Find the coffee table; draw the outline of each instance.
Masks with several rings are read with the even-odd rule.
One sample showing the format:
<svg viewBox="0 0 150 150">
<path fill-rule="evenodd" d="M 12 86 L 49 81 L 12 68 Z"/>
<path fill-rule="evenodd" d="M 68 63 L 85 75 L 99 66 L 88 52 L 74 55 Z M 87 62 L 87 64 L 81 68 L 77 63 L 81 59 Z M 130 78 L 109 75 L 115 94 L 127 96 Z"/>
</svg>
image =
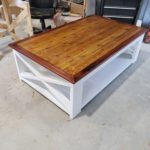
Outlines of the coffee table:
<svg viewBox="0 0 150 150">
<path fill-rule="evenodd" d="M 14 51 L 14 55 L 20 80 L 22 80 L 28 84 L 62 109 L 69 114 L 71 119 L 75 118 L 80 113 L 82 108 L 88 103 L 101 91 L 128 67 L 136 61 L 139 53 L 145 31 L 145 29 L 137 27 L 133 25 L 125 24 L 109 19 L 97 16 L 91 16 L 74 22 L 41 34 L 10 44 Z"/>
</svg>

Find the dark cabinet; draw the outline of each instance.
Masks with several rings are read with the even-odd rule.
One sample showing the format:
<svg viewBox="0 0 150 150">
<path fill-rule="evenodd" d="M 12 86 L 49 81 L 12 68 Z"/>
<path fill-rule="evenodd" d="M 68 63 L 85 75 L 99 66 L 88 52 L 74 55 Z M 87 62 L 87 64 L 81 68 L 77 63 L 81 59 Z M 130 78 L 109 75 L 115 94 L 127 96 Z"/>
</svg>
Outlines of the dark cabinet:
<svg viewBox="0 0 150 150">
<path fill-rule="evenodd" d="M 124 22 L 133 23 L 135 22 L 135 17 L 136 19 L 137 14 L 140 4 L 141 0 L 97 0 L 97 14 L 101 15 L 102 16 L 110 18 L 119 20 Z"/>
</svg>

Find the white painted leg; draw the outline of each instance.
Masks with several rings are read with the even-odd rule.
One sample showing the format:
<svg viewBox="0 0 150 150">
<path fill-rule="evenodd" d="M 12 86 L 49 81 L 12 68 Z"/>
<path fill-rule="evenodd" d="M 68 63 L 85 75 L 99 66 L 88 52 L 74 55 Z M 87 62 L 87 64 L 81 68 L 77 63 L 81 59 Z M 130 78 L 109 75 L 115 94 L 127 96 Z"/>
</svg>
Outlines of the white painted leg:
<svg viewBox="0 0 150 150">
<path fill-rule="evenodd" d="M 15 51 L 13 51 L 14 56 L 17 69 L 17 71 L 20 81 L 21 79 L 20 72 L 21 74 L 19 66 L 17 59 L 17 56 Z"/>
<path fill-rule="evenodd" d="M 136 49 L 135 50 L 133 54 L 133 62 L 131 63 L 135 63 L 138 57 L 141 47 L 144 36 L 143 34 L 139 40 L 139 42 Z"/>
<path fill-rule="evenodd" d="M 71 101 L 70 106 L 71 104 L 70 109 L 70 119 L 72 119 L 76 117 L 81 111 L 82 106 L 82 102 L 83 88 L 83 83 L 81 82 L 77 82 L 77 83 L 72 85 L 70 93 L 70 99 Z"/>
</svg>

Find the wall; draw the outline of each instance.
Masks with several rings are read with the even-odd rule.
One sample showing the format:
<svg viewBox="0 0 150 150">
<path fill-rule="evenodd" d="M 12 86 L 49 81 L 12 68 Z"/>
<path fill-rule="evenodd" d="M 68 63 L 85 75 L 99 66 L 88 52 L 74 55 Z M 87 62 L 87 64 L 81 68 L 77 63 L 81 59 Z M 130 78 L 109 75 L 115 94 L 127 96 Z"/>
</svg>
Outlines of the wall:
<svg viewBox="0 0 150 150">
<path fill-rule="evenodd" d="M 138 14 L 137 19 L 142 20 L 142 26 L 146 27 L 150 27 L 150 0 L 142 0 L 140 8 Z"/>
</svg>

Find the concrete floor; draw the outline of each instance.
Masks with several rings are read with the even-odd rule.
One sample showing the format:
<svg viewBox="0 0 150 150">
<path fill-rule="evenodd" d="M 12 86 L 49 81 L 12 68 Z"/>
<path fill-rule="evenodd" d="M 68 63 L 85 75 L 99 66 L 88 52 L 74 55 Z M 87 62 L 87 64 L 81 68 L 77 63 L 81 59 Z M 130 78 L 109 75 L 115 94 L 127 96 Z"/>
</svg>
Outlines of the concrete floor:
<svg viewBox="0 0 150 150">
<path fill-rule="evenodd" d="M 105 89 L 89 104 L 83 109 L 81 113 L 76 119 L 69 121 L 68 115 L 66 114 L 52 103 L 24 83 L 19 81 L 17 74 L 16 68 L 12 53 L 8 47 L 1 48 L 0 51 L 3 51 L 4 56 L 0 58 L 0 150 L 150 150 L 150 46 L 143 45 L 138 61 L 127 70 Z"/>
</svg>

